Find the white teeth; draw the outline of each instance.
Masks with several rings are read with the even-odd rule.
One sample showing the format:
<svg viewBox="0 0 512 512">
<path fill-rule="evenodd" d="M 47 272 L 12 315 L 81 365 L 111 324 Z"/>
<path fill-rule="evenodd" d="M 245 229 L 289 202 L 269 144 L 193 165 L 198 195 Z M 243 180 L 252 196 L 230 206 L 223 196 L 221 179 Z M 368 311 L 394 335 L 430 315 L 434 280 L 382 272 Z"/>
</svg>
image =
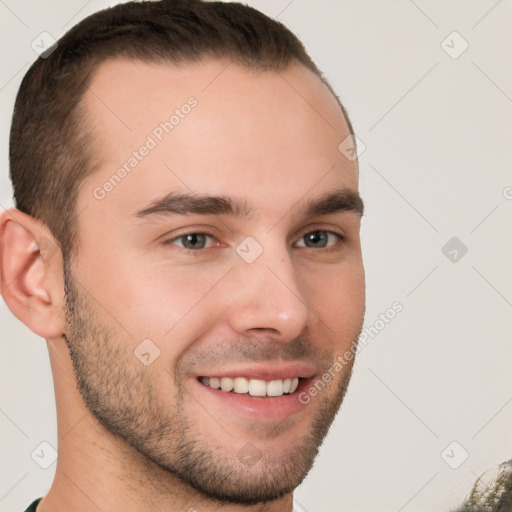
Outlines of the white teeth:
<svg viewBox="0 0 512 512">
<path fill-rule="evenodd" d="M 228 377 L 222 377 L 220 381 L 222 391 L 224 391 L 228 392 L 232 390 L 234 386 L 233 379 L 232 379 Z"/>
<path fill-rule="evenodd" d="M 235 378 L 234 381 L 234 390 L 235 392 L 240 394 L 244 394 L 249 392 L 249 382 L 247 379 L 243 378 Z"/>
<path fill-rule="evenodd" d="M 211 377 L 210 379 L 209 377 L 209 386 L 215 389 L 219 389 L 220 387 L 220 379 L 215 377 Z"/>
<path fill-rule="evenodd" d="M 220 389 L 225 392 L 234 392 L 238 394 L 248 394 L 255 397 L 265 397 L 263 396 L 275 397 L 295 392 L 299 383 L 299 378 L 295 378 L 279 379 L 266 382 L 266 381 L 258 379 L 248 379 L 241 377 L 232 378 L 228 377 L 216 378 L 218 377 L 204 377 L 200 380 L 204 385 L 216 389 Z"/>
<path fill-rule="evenodd" d="M 284 388 L 282 380 L 275 380 L 267 383 L 266 388 L 266 392 L 267 396 L 279 396 L 283 394 L 283 388 Z"/>
<path fill-rule="evenodd" d="M 266 395 L 266 384 L 264 380 L 251 379 L 249 382 L 249 394 L 252 396 L 259 396 L 261 397 Z"/>
</svg>

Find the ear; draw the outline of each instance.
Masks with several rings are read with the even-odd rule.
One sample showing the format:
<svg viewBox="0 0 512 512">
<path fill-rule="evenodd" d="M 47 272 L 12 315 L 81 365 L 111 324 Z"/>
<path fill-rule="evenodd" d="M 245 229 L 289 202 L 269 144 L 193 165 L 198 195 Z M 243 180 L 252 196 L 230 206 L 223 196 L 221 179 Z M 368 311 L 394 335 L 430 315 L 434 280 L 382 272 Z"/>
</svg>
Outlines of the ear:
<svg viewBox="0 0 512 512">
<path fill-rule="evenodd" d="M 15 316 L 34 332 L 40 336 L 49 339 L 62 336 L 64 329 L 64 286 L 62 256 L 60 248 L 50 231 L 45 225 L 36 219 L 16 209 L 12 208 L 3 212 L 0 216 L 0 277 L 1 293 L 6 303 Z"/>
</svg>

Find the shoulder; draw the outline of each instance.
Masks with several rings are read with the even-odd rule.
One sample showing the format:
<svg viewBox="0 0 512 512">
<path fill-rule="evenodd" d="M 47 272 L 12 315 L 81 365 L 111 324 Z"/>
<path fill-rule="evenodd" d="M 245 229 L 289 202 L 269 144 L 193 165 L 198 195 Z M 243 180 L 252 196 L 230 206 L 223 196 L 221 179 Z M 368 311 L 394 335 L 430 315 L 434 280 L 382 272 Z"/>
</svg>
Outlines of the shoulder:
<svg viewBox="0 0 512 512">
<path fill-rule="evenodd" d="M 43 498 L 38 498 L 30 504 L 30 506 L 24 511 L 27 512 L 36 512 L 36 508 L 39 503 L 42 499 Z"/>
</svg>

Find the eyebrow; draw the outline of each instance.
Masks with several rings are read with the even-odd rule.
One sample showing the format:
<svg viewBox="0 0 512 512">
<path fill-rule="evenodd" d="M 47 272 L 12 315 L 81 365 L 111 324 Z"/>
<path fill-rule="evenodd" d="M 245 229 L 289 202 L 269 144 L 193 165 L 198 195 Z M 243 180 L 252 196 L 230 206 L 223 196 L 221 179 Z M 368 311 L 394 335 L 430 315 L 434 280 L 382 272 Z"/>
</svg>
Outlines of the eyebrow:
<svg viewBox="0 0 512 512">
<path fill-rule="evenodd" d="M 249 218 L 255 211 L 245 199 L 227 196 L 214 196 L 199 194 L 184 194 L 170 193 L 165 196 L 154 201 L 134 214 L 137 218 L 151 218 L 155 216 L 167 216 L 197 214 L 202 215 L 226 215 L 238 218 Z M 336 189 L 331 192 L 306 202 L 304 216 L 309 217 L 346 212 L 353 212 L 362 217 L 364 210 L 364 203 L 358 192 L 350 189 Z"/>
</svg>

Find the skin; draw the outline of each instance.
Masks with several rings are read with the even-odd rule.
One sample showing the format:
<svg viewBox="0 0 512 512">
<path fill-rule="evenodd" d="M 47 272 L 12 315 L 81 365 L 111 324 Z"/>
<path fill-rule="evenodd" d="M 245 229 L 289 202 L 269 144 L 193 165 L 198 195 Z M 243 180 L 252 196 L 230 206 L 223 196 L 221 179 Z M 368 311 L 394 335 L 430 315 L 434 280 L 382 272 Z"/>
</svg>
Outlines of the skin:
<svg viewBox="0 0 512 512">
<path fill-rule="evenodd" d="M 48 342 L 57 402 L 59 455 L 53 486 L 37 508 L 41 512 L 70 509 L 82 512 L 102 510 L 292 511 L 292 492 L 306 474 L 342 400 L 350 377 L 350 362 L 305 406 L 281 420 L 252 417 L 206 392 L 196 379 L 223 369 L 300 362 L 310 365 L 317 379 L 358 339 L 364 315 L 364 272 L 359 239 L 360 214 L 350 210 L 306 218 L 305 203 L 337 189 L 358 192 L 358 167 L 337 149 L 350 132 L 333 97 L 317 77 L 297 64 L 283 71 L 259 73 L 215 60 L 180 67 L 112 59 L 100 66 L 85 97 L 87 117 L 97 140 L 98 169 L 82 182 L 77 205 L 79 245 L 70 262 L 65 262 L 49 229 L 39 221 L 12 208 L 1 216 L 2 295 L 17 317 Z M 227 215 L 133 215 L 170 192 L 229 196 L 246 200 L 252 214 L 243 218 Z M 155 128 L 193 95 L 198 103 L 160 143 L 101 200 L 93 195 L 142 144 Z M 250 235 L 264 251 L 253 263 L 245 262 L 234 249 Z M 147 367 L 133 352 L 147 338 L 161 352 Z M 184 233 L 208 233 L 205 249 L 184 248 Z M 320 230 L 327 238 L 326 247 L 306 246 L 303 235 Z M 249 443 L 260 456 L 252 466 L 239 459 L 240 450 Z"/>
</svg>

